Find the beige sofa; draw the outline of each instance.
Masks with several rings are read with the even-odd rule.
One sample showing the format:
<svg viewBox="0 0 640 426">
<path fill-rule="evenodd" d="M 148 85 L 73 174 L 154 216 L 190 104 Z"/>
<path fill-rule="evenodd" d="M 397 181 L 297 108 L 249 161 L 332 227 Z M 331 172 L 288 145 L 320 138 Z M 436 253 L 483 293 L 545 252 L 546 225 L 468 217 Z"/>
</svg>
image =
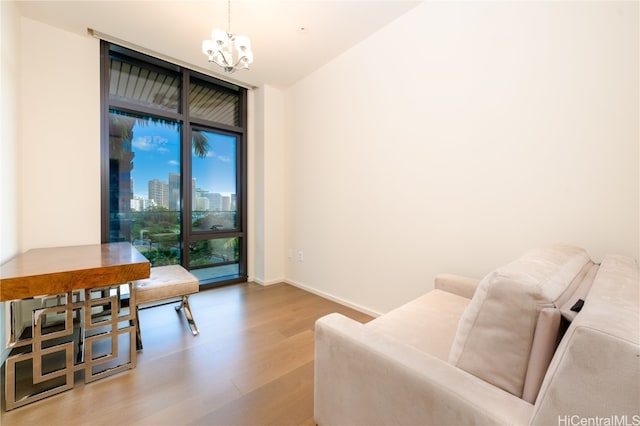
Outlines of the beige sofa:
<svg viewBox="0 0 640 426">
<path fill-rule="evenodd" d="M 315 369 L 315 419 L 318 425 L 405 425 L 528 424 L 568 426 L 585 425 L 640 425 L 640 292 L 638 263 L 633 259 L 616 255 L 606 256 L 600 264 L 594 264 L 583 249 L 565 245 L 556 245 L 530 251 L 511 263 L 492 272 L 480 281 L 451 275 L 438 275 L 433 291 L 364 325 L 335 313 L 322 318 L 316 323 Z"/>
</svg>

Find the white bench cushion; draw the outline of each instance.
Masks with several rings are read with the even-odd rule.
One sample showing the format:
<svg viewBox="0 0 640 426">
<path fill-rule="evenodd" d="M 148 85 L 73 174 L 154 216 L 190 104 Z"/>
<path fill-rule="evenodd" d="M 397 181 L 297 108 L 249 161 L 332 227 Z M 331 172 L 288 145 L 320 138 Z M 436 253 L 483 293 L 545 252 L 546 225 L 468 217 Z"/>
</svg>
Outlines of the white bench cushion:
<svg viewBox="0 0 640 426">
<path fill-rule="evenodd" d="M 179 265 L 169 265 L 151 268 L 150 278 L 134 281 L 134 288 L 136 300 L 136 304 L 149 303 L 195 293 L 199 291 L 199 281 L 195 276 Z"/>
</svg>

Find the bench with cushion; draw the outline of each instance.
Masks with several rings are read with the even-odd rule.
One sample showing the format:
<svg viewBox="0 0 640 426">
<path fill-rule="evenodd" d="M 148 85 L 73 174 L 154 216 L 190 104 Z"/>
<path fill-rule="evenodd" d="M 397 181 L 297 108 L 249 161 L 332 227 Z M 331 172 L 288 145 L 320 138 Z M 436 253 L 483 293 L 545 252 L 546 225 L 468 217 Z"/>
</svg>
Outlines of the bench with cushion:
<svg viewBox="0 0 640 426">
<path fill-rule="evenodd" d="M 133 287 L 135 294 L 137 333 L 136 346 L 139 351 L 143 348 L 142 343 L 138 313 L 138 308 L 142 305 L 165 301 L 172 299 L 179 299 L 180 305 L 175 307 L 177 312 L 183 309 L 191 331 L 194 336 L 200 333 L 199 332 L 192 315 L 188 299 L 189 295 L 199 292 L 199 280 L 195 276 L 179 265 L 168 265 L 151 268 L 150 278 L 135 281 Z"/>
</svg>

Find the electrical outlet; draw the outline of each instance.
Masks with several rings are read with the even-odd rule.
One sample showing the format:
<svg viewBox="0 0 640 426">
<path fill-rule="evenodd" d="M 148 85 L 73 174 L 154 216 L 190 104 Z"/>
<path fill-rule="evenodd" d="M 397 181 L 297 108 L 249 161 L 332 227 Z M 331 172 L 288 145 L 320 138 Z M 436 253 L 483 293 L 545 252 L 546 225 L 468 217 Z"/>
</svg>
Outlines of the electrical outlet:
<svg viewBox="0 0 640 426">
<path fill-rule="evenodd" d="M 298 259 L 298 261 L 302 262 L 303 260 L 304 262 L 304 255 L 303 251 L 298 251 L 297 255 Z"/>
</svg>

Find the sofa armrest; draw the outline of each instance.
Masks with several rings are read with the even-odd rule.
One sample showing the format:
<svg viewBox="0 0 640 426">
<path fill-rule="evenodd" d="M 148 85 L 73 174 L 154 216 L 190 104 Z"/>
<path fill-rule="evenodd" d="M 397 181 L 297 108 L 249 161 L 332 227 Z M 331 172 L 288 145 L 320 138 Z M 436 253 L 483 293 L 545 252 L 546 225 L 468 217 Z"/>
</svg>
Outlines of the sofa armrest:
<svg viewBox="0 0 640 426">
<path fill-rule="evenodd" d="M 532 405 L 416 348 L 398 342 L 340 314 L 331 314 L 318 320 L 316 324 L 315 347 L 315 374 L 314 417 L 317 425 L 363 425 L 404 424 L 408 425 L 513 424 L 527 424 L 533 411 Z"/>
<path fill-rule="evenodd" d="M 478 285 L 481 280 L 476 279 L 453 274 L 443 273 L 435 276 L 435 288 L 455 294 L 470 299 L 472 298 Z"/>
</svg>

